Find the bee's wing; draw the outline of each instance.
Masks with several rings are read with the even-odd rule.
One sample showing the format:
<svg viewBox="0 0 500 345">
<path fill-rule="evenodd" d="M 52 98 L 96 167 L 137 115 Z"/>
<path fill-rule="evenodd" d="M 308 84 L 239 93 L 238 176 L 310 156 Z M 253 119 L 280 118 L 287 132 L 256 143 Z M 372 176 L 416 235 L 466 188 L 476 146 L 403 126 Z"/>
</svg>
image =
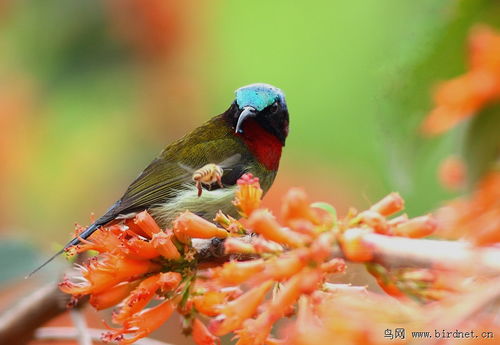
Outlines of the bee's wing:
<svg viewBox="0 0 500 345">
<path fill-rule="evenodd" d="M 219 163 L 217 165 L 221 167 L 222 169 L 226 170 L 230 170 L 232 169 L 228 167 L 231 167 L 237 165 L 241 159 L 241 154 L 238 153 L 231 156 Z"/>
<path fill-rule="evenodd" d="M 225 170 L 232 170 L 232 168 L 228 168 L 235 166 L 241 159 L 241 154 L 238 153 L 233 155 L 222 161 L 218 163 L 212 162 L 212 164 L 214 164 L 220 167 Z M 182 163 L 178 162 L 177 164 L 184 170 L 191 174 L 195 172 L 197 170 L 203 168 L 201 167 L 200 167 L 196 169 Z"/>
</svg>

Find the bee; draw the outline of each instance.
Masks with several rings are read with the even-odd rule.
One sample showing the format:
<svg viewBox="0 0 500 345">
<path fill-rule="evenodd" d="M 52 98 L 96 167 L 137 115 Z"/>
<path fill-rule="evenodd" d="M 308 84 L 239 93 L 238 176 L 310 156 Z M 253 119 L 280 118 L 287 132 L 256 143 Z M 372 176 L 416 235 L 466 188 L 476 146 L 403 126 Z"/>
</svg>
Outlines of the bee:
<svg viewBox="0 0 500 345">
<path fill-rule="evenodd" d="M 194 181 L 196 186 L 198 190 L 198 197 L 200 197 L 202 193 L 202 184 L 209 186 L 216 182 L 222 188 L 224 187 L 221 180 L 224 172 L 223 168 L 218 165 L 210 163 L 193 172 L 192 179 Z"/>
<path fill-rule="evenodd" d="M 210 189 L 210 187 L 213 183 L 217 183 L 221 188 L 225 188 L 222 182 L 222 176 L 223 176 L 225 167 L 233 165 L 236 162 L 240 160 L 241 156 L 239 153 L 230 157 L 222 162 L 218 164 L 212 163 L 207 164 L 200 168 L 196 170 L 179 163 L 182 168 L 192 173 L 192 181 L 195 182 L 195 185 L 198 191 L 198 197 L 202 196 L 202 186 L 205 185 Z"/>
</svg>

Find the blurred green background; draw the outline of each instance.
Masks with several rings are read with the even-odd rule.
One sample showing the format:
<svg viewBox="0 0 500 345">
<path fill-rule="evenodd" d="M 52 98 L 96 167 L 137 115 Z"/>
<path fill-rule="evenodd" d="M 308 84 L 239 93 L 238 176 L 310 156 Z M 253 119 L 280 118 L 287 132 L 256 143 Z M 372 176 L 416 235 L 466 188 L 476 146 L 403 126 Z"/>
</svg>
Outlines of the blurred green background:
<svg viewBox="0 0 500 345">
<path fill-rule="evenodd" d="M 436 178 L 437 162 L 452 152 L 460 150 L 461 127 L 437 139 L 428 140 L 419 134 L 419 123 L 432 107 L 431 95 L 434 83 L 461 74 L 466 68 L 466 35 L 471 26 L 478 22 L 500 24 L 500 6 L 496 1 L 416 0 L 303 1 L 292 4 L 288 1 L 114 0 L 19 1 L 3 0 L 0 4 L 0 161 L 0 227 L 3 238 L 0 259 L 9 261 L 20 252 L 17 266 L 1 269 L 1 279 L 24 275 L 38 263 L 28 245 L 46 255 L 63 245 L 72 233 L 74 223 L 89 224 L 91 211 L 99 216 L 116 200 L 139 171 L 168 143 L 229 106 L 236 88 L 253 82 L 267 82 L 282 88 L 286 92 L 291 118 L 291 129 L 277 181 L 266 201 L 271 208 L 278 208 L 281 194 L 290 186 L 305 186 L 313 200 L 331 201 L 343 214 L 349 205 L 362 208 L 391 191 L 399 191 L 406 200 L 410 216 L 430 211 L 452 195 L 440 187 Z"/>
</svg>

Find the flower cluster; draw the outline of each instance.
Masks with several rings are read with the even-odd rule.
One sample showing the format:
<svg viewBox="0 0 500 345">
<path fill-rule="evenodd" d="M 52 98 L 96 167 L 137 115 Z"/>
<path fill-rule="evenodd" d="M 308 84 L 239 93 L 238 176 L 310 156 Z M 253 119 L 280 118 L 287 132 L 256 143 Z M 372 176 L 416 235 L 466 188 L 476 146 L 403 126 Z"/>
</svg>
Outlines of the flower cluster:
<svg viewBox="0 0 500 345">
<path fill-rule="evenodd" d="M 400 337 L 389 337 L 388 331 L 394 332 L 395 329 L 404 329 L 408 331 L 412 329 L 422 329 L 423 322 L 418 309 L 415 305 L 399 303 L 395 300 L 388 297 L 365 291 L 361 293 L 351 289 L 344 289 L 339 291 L 326 289 L 325 291 L 317 291 L 309 296 L 304 296 L 299 299 L 296 320 L 283 328 L 282 333 L 286 340 L 281 344 L 298 345 L 312 345 L 335 344 L 355 345 L 362 344 L 372 345 L 395 344 L 408 344 L 407 340 Z"/>
<path fill-rule="evenodd" d="M 464 197 L 453 200 L 443 207 L 436 213 L 440 226 L 437 233 L 442 237 L 455 239 L 464 238 L 478 245 L 493 245 L 500 242 L 500 171 L 491 171 L 482 179 L 470 197 Z"/>
<path fill-rule="evenodd" d="M 443 133 L 464 118 L 477 114 L 492 102 L 500 100 L 500 34 L 485 26 L 481 26 L 474 29 L 470 35 L 469 50 L 470 70 L 465 74 L 441 85 L 436 94 L 436 107 L 426 119 L 423 125 L 426 132 L 433 134 Z M 494 245 L 500 243 L 500 173 L 495 161 L 498 156 L 493 157 L 488 170 L 474 182 L 472 194 L 448 202 L 435 213 L 439 224 L 436 234 L 444 238 L 453 239 L 464 239 L 477 245 Z M 452 190 L 460 189 L 466 185 L 467 174 L 468 170 L 464 160 L 458 156 L 450 156 L 442 162 L 439 171 L 439 177 L 443 186 Z M 498 143 L 493 141 L 489 145 L 495 145 L 498 152 Z M 476 167 L 468 167 L 472 170 Z"/>
<path fill-rule="evenodd" d="M 303 332 L 308 327 L 319 327 L 327 317 L 325 306 L 331 303 L 333 296 L 346 293 L 360 293 L 360 288 L 328 283 L 329 277 L 345 271 L 344 257 L 351 261 L 366 262 L 373 259 L 373 249 L 363 241 L 364 236 L 371 234 L 415 238 L 429 235 L 436 228 L 433 218 L 429 215 L 410 219 L 405 215 L 389 218 L 404 208 L 403 199 L 396 193 L 390 194 L 363 212 L 351 209 L 345 218 L 337 219 L 334 209 L 326 204 L 311 204 L 302 189 L 291 189 L 284 198 L 279 218 L 260 206 L 262 192 L 257 179 L 247 173 L 239 181 L 235 204 L 244 218 L 237 220 L 219 212 L 212 223 L 187 211 L 179 215 L 170 229 L 160 229 L 152 217 L 145 211 L 128 220 L 101 228 L 90 238 L 71 250 L 78 252 L 93 250 L 99 253 L 79 267 L 78 277 L 66 277 L 60 284 L 61 290 L 76 297 L 90 295 L 90 302 L 97 310 L 116 306 L 112 321 L 117 326 L 104 336 L 105 340 L 128 344 L 146 336 L 164 323 L 175 310 L 184 317 L 185 332 L 192 335 L 197 344 L 218 344 L 220 335 L 236 334 L 238 345 L 274 344 L 280 342 L 270 336 L 274 324 L 283 317 L 297 315 L 297 321 L 289 329 L 291 334 Z M 201 262 L 192 242 L 192 238 L 203 239 L 219 238 L 224 240 L 225 256 L 230 259 L 222 264 Z M 431 279 L 424 272 L 398 275 L 405 278 L 405 284 L 391 290 L 380 270 L 371 270 L 383 287 L 394 295 L 409 291 L 401 287 Z"/>
<path fill-rule="evenodd" d="M 367 268 L 368 272 L 372 274 L 381 288 L 388 294 L 403 301 L 410 299 L 425 303 L 443 300 L 449 297 L 459 294 L 467 289 L 467 281 L 463 281 L 463 275 L 456 272 L 445 271 L 437 269 L 409 268 L 397 268 L 389 269 L 377 263 L 368 263 Z"/>
<path fill-rule="evenodd" d="M 430 214 L 409 219 L 407 215 L 405 214 L 390 218 L 387 218 L 404 209 L 404 202 L 400 195 L 396 193 L 391 193 L 365 211 L 361 212 L 351 209 L 345 218 L 339 222 L 339 230 L 340 234 L 339 239 L 343 252 L 349 260 L 357 262 L 364 262 L 373 260 L 373 252 L 369 245 L 365 244 L 363 240 L 364 236 L 371 233 L 377 233 L 389 236 L 396 236 L 412 238 L 419 238 L 427 236 L 433 233 L 437 225 L 434 219 Z"/>
<path fill-rule="evenodd" d="M 113 315 L 113 322 L 121 327 L 111 330 L 104 338 L 110 341 L 120 341 L 120 344 L 131 344 L 155 330 L 165 322 L 177 307 L 182 309 L 185 305 L 196 265 L 193 249 L 191 245 L 191 238 L 224 238 L 228 236 L 227 231 L 189 212 L 182 213 L 176 220 L 172 229 L 162 231 L 149 213 L 145 211 L 138 214 L 132 219 L 102 228 L 94 233 L 91 241 L 81 239 L 82 244 L 70 249 L 79 253 L 91 250 L 100 253 L 79 267 L 79 276 L 70 278 L 66 277 L 59 285 L 61 290 L 78 298 L 84 295 L 90 295 L 90 303 L 98 310 L 120 305 Z M 155 299 L 159 300 L 158 304 L 150 308 L 143 309 Z"/>
<path fill-rule="evenodd" d="M 487 104 L 500 99 L 500 34 L 487 27 L 481 26 L 472 31 L 469 40 L 469 71 L 462 75 L 440 85 L 437 89 L 434 96 L 436 105 L 435 109 L 430 113 L 423 124 L 423 131 L 429 134 L 439 134 L 449 129 L 464 119 L 476 115 L 478 111 Z"/>
</svg>

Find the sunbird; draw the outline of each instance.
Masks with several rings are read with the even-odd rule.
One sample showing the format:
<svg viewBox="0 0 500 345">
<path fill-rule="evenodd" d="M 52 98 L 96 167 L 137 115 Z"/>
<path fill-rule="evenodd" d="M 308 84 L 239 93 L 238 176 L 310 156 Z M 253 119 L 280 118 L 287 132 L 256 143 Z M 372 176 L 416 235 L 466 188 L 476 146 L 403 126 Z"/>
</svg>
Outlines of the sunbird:
<svg viewBox="0 0 500 345">
<path fill-rule="evenodd" d="M 289 130 L 289 115 L 284 94 L 280 89 L 269 84 L 257 83 L 237 89 L 235 99 L 227 110 L 166 147 L 140 174 L 128 187 L 122 197 L 102 216 L 76 237 L 69 242 L 58 252 L 32 272 L 29 276 L 38 271 L 69 247 L 80 243 L 80 239 L 86 239 L 100 227 L 121 219 L 133 217 L 136 213 L 147 210 L 161 227 L 166 228 L 181 211 L 188 210 L 211 221 L 219 210 L 236 218 L 237 212 L 232 203 L 237 185 L 237 181 L 244 173 L 251 173 L 259 178 L 261 187 L 266 194 L 276 177 L 282 152 Z M 208 175 L 207 168 L 214 167 L 215 179 L 206 181 L 201 179 Z"/>
</svg>

